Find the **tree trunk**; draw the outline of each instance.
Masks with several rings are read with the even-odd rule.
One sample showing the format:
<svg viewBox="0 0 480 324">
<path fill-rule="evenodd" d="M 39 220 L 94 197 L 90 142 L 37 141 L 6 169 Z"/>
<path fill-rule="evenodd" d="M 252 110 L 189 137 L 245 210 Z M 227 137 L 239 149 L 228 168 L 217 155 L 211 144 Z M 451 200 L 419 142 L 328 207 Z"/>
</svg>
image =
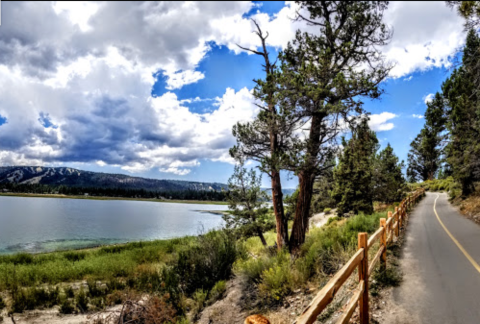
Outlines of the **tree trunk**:
<svg viewBox="0 0 480 324">
<path fill-rule="evenodd" d="M 303 171 L 298 175 L 299 181 L 299 192 L 292 231 L 290 238 L 290 242 L 289 246 L 291 253 L 297 253 L 300 246 L 304 243 L 306 234 L 308 227 L 309 216 L 315 175 L 312 169 L 308 171 Z"/>
<path fill-rule="evenodd" d="M 305 236 L 308 229 L 308 225 L 311 203 L 313 192 L 313 187 L 316 174 L 316 164 L 320 147 L 320 138 L 322 122 L 326 114 L 317 113 L 312 116 L 311 124 L 305 161 L 303 168 L 298 174 L 299 182 L 299 191 L 294 221 L 290 238 L 289 246 L 291 253 L 296 253 L 305 240 Z"/>
<path fill-rule="evenodd" d="M 276 241 L 278 250 L 280 250 L 284 247 L 288 246 L 288 223 L 284 213 L 283 196 L 280 178 L 280 172 L 276 171 L 272 171 L 272 199 L 275 217 L 276 219 L 276 227 L 277 237 Z"/>
<path fill-rule="evenodd" d="M 265 238 L 261 230 L 258 230 L 257 232 L 258 236 L 260 239 L 262 243 L 265 247 L 267 247 L 267 243 Z"/>
</svg>

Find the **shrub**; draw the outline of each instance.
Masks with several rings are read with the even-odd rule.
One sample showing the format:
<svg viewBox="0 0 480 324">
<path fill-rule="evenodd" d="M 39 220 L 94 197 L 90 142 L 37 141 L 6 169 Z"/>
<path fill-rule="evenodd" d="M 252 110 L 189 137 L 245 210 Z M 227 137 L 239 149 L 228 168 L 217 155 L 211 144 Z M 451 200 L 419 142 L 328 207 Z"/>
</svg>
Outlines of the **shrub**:
<svg viewBox="0 0 480 324">
<path fill-rule="evenodd" d="M 74 291 L 72 287 L 70 286 L 66 286 L 68 287 L 64 288 L 64 292 L 67 298 L 73 298 L 74 296 Z"/>
<path fill-rule="evenodd" d="M 76 306 L 82 314 L 88 311 L 88 298 L 86 293 L 84 292 L 83 287 L 82 287 L 76 297 Z"/>
<path fill-rule="evenodd" d="M 90 298 L 90 303 L 93 307 L 94 310 L 103 310 L 105 307 L 105 299 L 102 297 L 96 297 L 91 299 Z"/>
<path fill-rule="evenodd" d="M 212 289 L 209 294 L 209 299 L 208 303 L 211 304 L 215 303 L 216 301 L 221 299 L 226 291 L 226 282 L 225 280 L 221 280 L 216 283 Z"/>
<path fill-rule="evenodd" d="M 71 301 L 70 300 L 66 298 L 67 299 L 64 299 L 60 306 L 60 313 L 65 314 L 72 314 L 74 311 L 74 307 Z"/>
<path fill-rule="evenodd" d="M 193 317 L 197 316 L 197 314 L 201 312 L 201 311 L 204 307 L 207 300 L 207 298 L 208 292 L 202 289 L 198 289 L 198 290 L 194 292 L 192 298 L 193 300 L 191 310 Z"/>
<path fill-rule="evenodd" d="M 125 298 L 123 293 L 119 291 L 113 291 L 113 293 L 109 294 L 107 297 L 106 301 L 107 305 L 111 306 L 116 305 L 123 303 Z"/>
<path fill-rule="evenodd" d="M 260 295 L 272 301 L 278 301 L 289 293 L 290 289 L 288 284 L 290 277 L 290 266 L 288 262 L 283 262 L 263 271 L 261 278 L 261 282 L 259 286 Z"/>
<path fill-rule="evenodd" d="M 1 295 L 0 297 L 0 313 L 6 306 L 6 305 Z"/>
<path fill-rule="evenodd" d="M 77 262 L 81 260 L 84 260 L 86 256 L 86 253 L 84 252 L 67 252 L 63 254 L 64 258 L 71 262 Z"/>
<path fill-rule="evenodd" d="M 330 214 L 330 213 L 332 210 L 332 208 L 325 208 L 324 211 L 325 214 Z"/>
<path fill-rule="evenodd" d="M 101 288 L 98 286 L 96 281 L 92 280 L 88 280 L 87 282 L 88 290 L 88 295 L 93 298 L 94 297 L 104 296 L 106 294 L 106 290 Z"/>
<path fill-rule="evenodd" d="M 192 246 L 178 254 L 178 259 L 171 269 L 176 275 L 182 290 L 186 292 L 188 295 L 193 293 L 198 289 L 210 290 L 218 281 L 230 278 L 232 271 L 232 267 L 239 253 L 235 239 L 230 233 L 219 231 L 213 231 L 199 237 L 199 241 L 197 245 Z"/>
<path fill-rule="evenodd" d="M 12 295 L 12 311 L 21 313 L 25 310 L 32 310 L 38 307 L 51 307 L 58 304 L 59 298 L 59 291 L 58 287 L 54 289 L 50 288 L 50 289 L 37 288 L 17 289 Z"/>
</svg>

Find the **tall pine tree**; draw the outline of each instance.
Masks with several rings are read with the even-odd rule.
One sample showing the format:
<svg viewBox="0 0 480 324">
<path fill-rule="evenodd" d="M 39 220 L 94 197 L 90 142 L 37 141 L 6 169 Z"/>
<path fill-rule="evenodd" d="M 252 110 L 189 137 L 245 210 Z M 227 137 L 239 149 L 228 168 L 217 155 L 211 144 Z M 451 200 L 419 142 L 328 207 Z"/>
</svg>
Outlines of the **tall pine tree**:
<svg viewBox="0 0 480 324">
<path fill-rule="evenodd" d="M 398 158 L 394 153 L 393 148 L 388 144 L 386 148 L 376 155 L 373 165 L 374 170 L 373 173 L 373 182 L 374 200 L 382 202 L 391 203 L 402 200 L 404 196 L 406 188 L 406 182 L 402 170 L 405 166 L 403 161 L 399 162 Z"/>
<path fill-rule="evenodd" d="M 447 160 L 451 168 L 454 179 L 460 183 L 462 188 L 462 196 L 466 196 L 473 192 L 474 188 L 474 182 L 480 180 L 480 90 L 476 82 L 477 72 L 476 68 L 480 63 L 480 55 L 478 55 L 480 48 L 480 39 L 475 30 L 470 30 L 467 36 L 466 45 L 463 52 L 462 66 L 455 70 L 452 74 L 443 84 L 442 89 L 447 102 L 448 107 L 447 111 L 448 119 L 447 127 L 449 131 L 449 142 L 446 149 Z"/>
<path fill-rule="evenodd" d="M 299 188 L 296 210 L 290 241 L 290 250 L 295 252 L 304 241 L 308 226 L 308 219 L 310 215 L 314 181 L 326 170 L 332 167 L 332 158 L 338 147 L 337 139 L 342 127 L 342 121 L 347 120 L 354 114 L 363 114 L 361 97 L 378 98 L 382 92 L 378 85 L 387 77 L 390 67 L 385 64 L 380 47 L 387 44 L 391 36 L 391 32 L 383 22 L 383 14 L 389 2 L 379 1 L 299 1 L 302 8 L 297 14 L 297 19 L 306 23 L 317 30 L 313 33 L 297 31 L 294 41 L 290 43 L 280 57 L 282 74 L 279 80 L 281 88 L 280 94 L 284 104 L 308 122 L 305 133 L 305 140 L 294 145 L 290 153 L 291 157 L 290 164 L 286 167 L 298 176 Z M 307 11 L 308 16 L 301 13 Z"/>
<path fill-rule="evenodd" d="M 410 145 L 411 147 L 408 156 L 408 164 L 407 175 L 410 182 L 415 182 L 419 180 L 425 181 L 434 179 L 441 166 L 445 139 L 444 131 L 446 122 L 445 113 L 445 101 L 443 97 L 440 93 L 436 93 L 432 101 L 427 103 L 427 109 L 425 115 L 425 126 Z"/>
<path fill-rule="evenodd" d="M 378 146 L 378 141 L 375 132 L 370 130 L 367 119 L 363 119 L 356 129 L 352 130 L 352 138 L 348 141 L 342 139 L 344 149 L 339 158 L 339 163 L 334 172 L 334 176 L 335 186 L 332 195 L 337 202 L 337 210 L 340 215 L 351 212 L 355 213 L 362 212 L 369 214 L 373 212 L 373 170 L 372 165 Z"/>
</svg>

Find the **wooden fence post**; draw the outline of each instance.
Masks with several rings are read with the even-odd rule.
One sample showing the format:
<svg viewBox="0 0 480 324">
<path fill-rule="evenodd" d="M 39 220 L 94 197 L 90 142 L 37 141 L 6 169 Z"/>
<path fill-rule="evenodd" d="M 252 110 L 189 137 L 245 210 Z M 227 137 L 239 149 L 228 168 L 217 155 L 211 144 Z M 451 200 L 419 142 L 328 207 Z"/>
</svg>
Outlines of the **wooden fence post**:
<svg viewBox="0 0 480 324">
<path fill-rule="evenodd" d="M 401 228 L 403 223 L 403 207 L 400 207 L 399 210 L 399 228 Z"/>
<path fill-rule="evenodd" d="M 392 228 L 392 221 L 390 221 L 389 225 L 387 227 L 387 240 Z M 392 213 L 390 210 L 388 213 L 388 219 L 389 221 L 391 217 L 392 219 Z M 393 241 L 393 236 L 392 239 Z"/>
<path fill-rule="evenodd" d="M 359 282 L 364 281 L 364 290 L 360 298 L 359 303 L 359 315 L 361 324 L 369 324 L 369 309 L 368 274 L 368 233 L 358 233 L 358 249 L 364 249 L 364 257 L 360 263 L 358 267 L 359 278 Z"/>
<path fill-rule="evenodd" d="M 385 218 L 381 218 L 380 221 L 380 225 L 384 230 L 382 235 L 380 239 L 381 241 L 381 245 L 383 249 L 382 255 L 381 258 L 381 262 L 380 267 L 381 265 L 381 269 L 383 272 L 386 268 L 387 256 L 387 237 L 386 220 Z"/>
<path fill-rule="evenodd" d="M 395 207 L 395 220 L 397 224 L 397 226 L 395 230 L 395 234 L 398 238 L 399 234 L 399 212 L 398 207 Z"/>
</svg>

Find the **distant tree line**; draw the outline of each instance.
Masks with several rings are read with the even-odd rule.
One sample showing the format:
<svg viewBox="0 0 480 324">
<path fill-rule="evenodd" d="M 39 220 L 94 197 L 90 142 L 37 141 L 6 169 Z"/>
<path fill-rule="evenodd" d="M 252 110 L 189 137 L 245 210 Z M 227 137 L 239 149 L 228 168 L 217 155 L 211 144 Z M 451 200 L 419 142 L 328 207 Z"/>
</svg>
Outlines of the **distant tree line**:
<svg viewBox="0 0 480 324">
<path fill-rule="evenodd" d="M 0 189 L 5 189 L 11 192 L 18 193 L 52 194 L 75 195 L 83 195 L 88 194 L 89 196 L 108 197 L 136 198 L 159 199 L 193 200 L 210 201 L 226 201 L 226 192 L 222 191 L 208 190 L 164 190 L 157 191 L 141 189 L 108 188 L 92 187 L 60 186 L 40 184 L 22 184 L 6 183 L 0 185 Z"/>
</svg>

